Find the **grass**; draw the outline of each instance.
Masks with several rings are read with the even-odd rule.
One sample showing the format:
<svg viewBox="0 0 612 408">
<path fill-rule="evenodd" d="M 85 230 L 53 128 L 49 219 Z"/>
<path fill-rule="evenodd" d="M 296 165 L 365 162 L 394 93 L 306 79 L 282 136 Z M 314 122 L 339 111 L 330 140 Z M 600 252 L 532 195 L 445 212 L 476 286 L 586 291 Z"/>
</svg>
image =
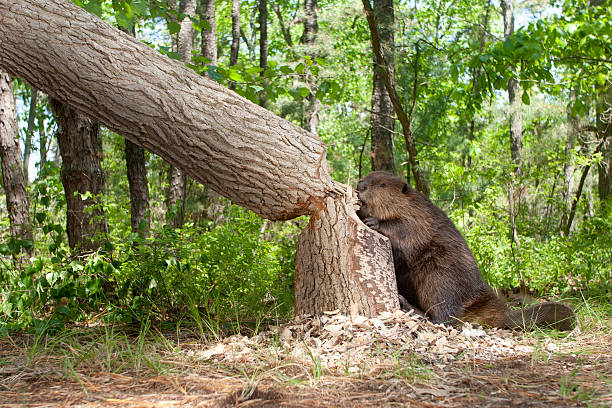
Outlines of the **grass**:
<svg viewBox="0 0 612 408">
<path fill-rule="evenodd" d="M 151 406 L 159 406 L 170 401 L 215 400 L 247 405 L 259 401 L 276 401 L 281 405 L 354 406 L 400 406 L 410 400 L 413 406 L 443 405 L 468 406 L 490 402 L 488 398 L 506 398 L 502 404 L 520 403 L 525 394 L 531 396 L 533 405 L 551 406 L 606 406 L 611 402 L 612 360 L 611 307 L 597 300 L 582 301 L 576 308 L 581 329 L 570 334 L 544 330 L 512 336 L 516 343 L 533 347 L 533 351 L 488 359 L 476 358 L 470 350 L 459 352 L 453 360 L 433 359 L 430 355 L 415 351 L 412 342 L 394 342 L 392 338 L 364 342 L 368 355 L 350 347 L 344 351 L 342 363 L 332 370 L 325 365 L 329 357 L 324 349 L 314 347 L 297 333 L 289 340 L 281 336 L 278 327 L 283 321 L 275 321 L 274 332 L 257 343 L 243 343 L 244 335 L 202 330 L 206 321 L 157 324 L 145 319 L 140 326 L 111 324 L 88 327 L 76 325 L 53 334 L 42 335 L 19 333 L 0 338 L 0 390 L 0 403 L 58 405 L 71 401 L 104 405 L 107 398 L 118 398 L 127 406 L 136 406 L 136 402 Z M 203 357 L 203 352 L 219 345 L 226 348 L 222 354 Z M 58 400 L 44 400 L 43 389 L 55 390 Z M 256 330 L 246 329 L 250 336 Z"/>
</svg>

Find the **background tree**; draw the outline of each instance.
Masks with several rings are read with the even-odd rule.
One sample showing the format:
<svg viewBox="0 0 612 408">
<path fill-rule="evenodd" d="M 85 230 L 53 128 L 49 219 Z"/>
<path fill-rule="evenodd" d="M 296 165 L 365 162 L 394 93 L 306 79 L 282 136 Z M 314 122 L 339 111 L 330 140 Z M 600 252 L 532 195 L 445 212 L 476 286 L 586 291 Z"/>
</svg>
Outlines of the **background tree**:
<svg viewBox="0 0 612 408">
<path fill-rule="evenodd" d="M 99 124 L 82 113 L 57 100 L 52 100 L 51 105 L 58 124 L 56 135 L 62 160 L 61 169 L 61 177 L 67 205 L 67 215 L 66 228 L 69 244 L 71 249 L 78 252 L 97 250 L 105 238 L 108 231 L 102 201 L 104 191 L 105 177 L 101 165 L 103 159 L 102 144 Z"/>
<path fill-rule="evenodd" d="M 372 170 L 380 170 L 394 172 L 394 127 L 395 119 L 392 102 L 386 89 L 383 77 L 383 70 L 388 69 L 388 74 L 392 83 L 394 79 L 394 8 L 392 0 L 374 0 L 373 8 L 378 26 L 381 47 L 388 67 L 380 66 L 373 55 L 374 62 L 372 79 L 373 83 L 371 110 L 371 136 Z"/>
<path fill-rule="evenodd" d="M 187 177 L 184 171 L 175 166 L 171 166 L 169 172 L 168 209 L 168 216 L 169 224 L 175 228 L 179 228 L 183 225 L 185 213 L 185 206 L 187 183 Z M 183 16 L 180 25 L 176 47 L 181 59 L 185 64 L 191 61 L 195 32 L 192 25 L 191 18 L 195 16 L 196 10 L 196 0 L 180 0 L 178 10 L 179 16 Z M 214 0 L 209 0 L 210 5 L 205 7 L 203 2 L 203 12 L 202 17 L 208 14 L 211 6 L 214 14 Z M 210 32 L 206 33 L 206 29 L 203 30 L 202 39 L 209 38 L 211 31 L 214 39 L 214 16 L 213 16 L 211 28 Z M 216 46 L 214 52 L 207 48 L 208 53 L 213 53 L 216 62 Z M 214 57 L 210 54 L 208 54 L 203 57 Z M 202 49 L 204 53 L 204 44 Z"/>
<path fill-rule="evenodd" d="M 18 134 L 15 99 L 13 92 L 12 78 L 6 73 L 0 70 L 0 156 L 2 168 L 2 182 L 10 224 L 10 235 L 16 240 L 25 240 L 32 241 L 32 232 L 29 211 L 29 201 L 26 191 L 26 186 L 20 149 L 18 143 Z M 24 243 L 23 247 L 29 250 L 33 247 Z"/>
</svg>

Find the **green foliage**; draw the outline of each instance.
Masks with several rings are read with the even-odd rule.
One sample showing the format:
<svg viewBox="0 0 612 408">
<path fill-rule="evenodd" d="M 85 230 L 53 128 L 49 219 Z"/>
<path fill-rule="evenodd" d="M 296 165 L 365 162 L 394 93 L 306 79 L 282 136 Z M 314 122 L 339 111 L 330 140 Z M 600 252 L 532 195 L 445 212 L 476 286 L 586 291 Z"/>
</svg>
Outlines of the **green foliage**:
<svg viewBox="0 0 612 408">
<path fill-rule="evenodd" d="M 4 299 L 0 311 L 0 327 L 29 327 L 38 331 L 59 329 L 68 321 L 88 319 L 101 311 L 106 321 L 141 322 L 149 320 L 187 320 L 195 322 L 214 333 L 232 327 L 238 329 L 244 324 L 256 327 L 264 319 L 288 315 L 292 309 L 293 293 L 294 246 L 292 242 L 285 242 L 280 234 L 274 241 L 265 239 L 261 232 L 262 220 L 252 213 L 233 207 L 227 215 L 232 220 L 210 229 L 189 226 L 179 230 L 174 230 L 164 227 L 157 230 L 152 238 L 144 239 L 135 234 L 130 234 L 127 240 L 107 244 L 96 253 L 83 258 L 70 257 L 66 248 L 51 238 L 47 253 L 32 259 L 31 263 L 22 268 L 11 264 L 9 256 L 18 252 L 3 250 L 4 263 L 0 264 L 0 295 Z M 55 224 L 42 224 L 41 229 L 56 237 L 62 237 L 62 228 Z"/>
</svg>

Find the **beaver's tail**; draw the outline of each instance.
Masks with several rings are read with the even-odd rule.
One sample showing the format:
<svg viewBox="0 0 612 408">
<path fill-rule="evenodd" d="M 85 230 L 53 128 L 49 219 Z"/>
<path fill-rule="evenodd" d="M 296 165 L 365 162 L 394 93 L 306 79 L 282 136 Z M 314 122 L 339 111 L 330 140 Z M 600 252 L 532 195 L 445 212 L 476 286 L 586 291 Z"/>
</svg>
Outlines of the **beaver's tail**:
<svg viewBox="0 0 612 408">
<path fill-rule="evenodd" d="M 573 329 L 576 325 L 576 318 L 572 309 L 566 305 L 556 302 L 544 302 L 519 310 L 509 310 L 506 314 L 502 326 L 508 329 L 532 330 L 537 327 L 544 328 L 550 328 L 562 331 L 568 331 Z"/>
</svg>

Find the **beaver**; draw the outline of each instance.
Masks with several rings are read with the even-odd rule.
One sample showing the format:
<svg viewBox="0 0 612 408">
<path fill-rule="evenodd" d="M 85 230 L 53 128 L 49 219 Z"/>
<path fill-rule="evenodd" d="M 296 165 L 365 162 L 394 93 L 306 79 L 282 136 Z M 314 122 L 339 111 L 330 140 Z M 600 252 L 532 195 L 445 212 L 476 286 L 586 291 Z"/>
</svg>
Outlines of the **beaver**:
<svg viewBox="0 0 612 408">
<path fill-rule="evenodd" d="M 456 323 L 460 321 L 472 321 L 488 327 L 529 330 L 535 327 L 548 327 L 560 330 L 572 330 L 576 325 L 575 315 L 570 307 L 556 302 L 545 302 L 520 310 L 510 311 L 503 300 L 497 297 L 491 288 L 485 283 L 475 258 L 461 234 L 447 215 L 424 195 L 414 189 L 402 179 L 386 172 L 374 171 L 358 182 L 357 191 L 361 204 L 358 215 L 367 226 L 389 238 L 392 248 L 398 291 L 403 304 L 426 316 L 435 323 Z"/>
</svg>

